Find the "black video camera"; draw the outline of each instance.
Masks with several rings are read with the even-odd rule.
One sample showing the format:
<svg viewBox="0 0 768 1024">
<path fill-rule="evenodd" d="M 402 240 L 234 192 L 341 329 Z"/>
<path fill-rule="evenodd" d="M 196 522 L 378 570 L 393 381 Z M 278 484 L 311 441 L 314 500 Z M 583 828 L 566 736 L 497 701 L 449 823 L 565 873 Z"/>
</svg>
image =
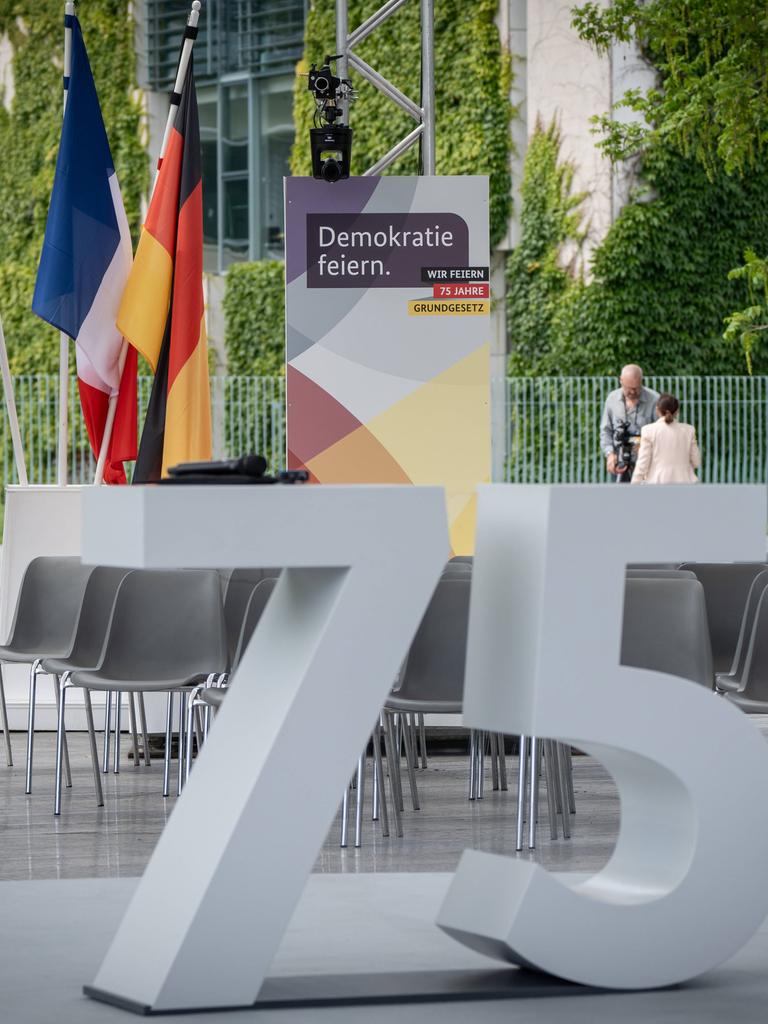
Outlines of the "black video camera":
<svg viewBox="0 0 768 1024">
<path fill-rule="evenodd" d="M 638 451 L 637 444 L 637 434 L 631 432 L 629 421 L 622 420 L 616 422 L 614 426 L 613 439 L 614 451 L 616 455 L 616 469 L 620 474 L 620 479 L 626 482 L 630 481 L 636 464 Z"/>
<path fill-rule="evenodd" d="M 310 139 L 313 177 L 330 182 L 348 178 L 350 173 L 352 129 L 340 122 L 343 117 L 343 103 L 352 101 L 354 97 L 349 80 L 340 78 L 332 73 L 331 63 L 339 59 L 341 55 L 325 56 L 324 64 L 319 68 L 313 63 L 308 74 L 308 90 L 313 94 L 316 106 L 314 127 L 310 129 Z"/>
<path fill-rule="evenodd" d="M 333 75 L 329 61 L 338 59 L 338 57 L 326 57 L 326 63 L 319 69 L 313 64 L 308 75 L 308 88 L 317 98 L 325 100 L 334 100 L 341 85 L 341 79 Z"/>
</svg>

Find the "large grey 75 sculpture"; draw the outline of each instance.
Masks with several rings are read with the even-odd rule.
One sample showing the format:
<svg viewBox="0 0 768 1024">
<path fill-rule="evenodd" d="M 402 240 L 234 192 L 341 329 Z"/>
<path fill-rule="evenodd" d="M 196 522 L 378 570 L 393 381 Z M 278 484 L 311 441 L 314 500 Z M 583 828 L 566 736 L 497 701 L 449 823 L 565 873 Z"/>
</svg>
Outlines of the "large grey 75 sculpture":
<svg viewBox="0 0 768 1024">
<path fill-rule="evenodd" d="M 747 718 L 716 695 L 693 683 L 619 665 L 624 569 L 628 561 L 759 559 L 765 555 L 765 489 L 754 487 L 528 487 L 497 485 L 481 488 L 464 702 L 465 723 L 476 728 L 564 739 L 596 755 L 613 774 L 621 799 L 621 832 L 609 865 L 590 878 L 551 875 L 531 862 L 465 851 L 438 921 L 447 933 L 481 952 L 582 983 L 617 988 L 637 988 L 676 983 L 717 965 L 746 943 L 768 912 L 768 807 L 762 796 L 768 774 L 768 747 Z M 93 989 L 136 1009 L 153 1011 L 253 1004 L 346 783 L 440 575 L 448 550 L 444 498 L 438 488 L 326 487 L 311 488 L 179 488 L 95 489 L 85 503 L 84 558 L 95 562 L 144 566 L 287 565 L 237 673 L 232 690 L 98 973 Z M 314 771 L 302 774 L 303 814 L 290 813 L 296 751 L 312 741 Z M 345 707 L 345 730 L 332 730 L 337 706 Z M 732 849 L 739 849 L 739 867 L 730 871 Z"/>
</svg>

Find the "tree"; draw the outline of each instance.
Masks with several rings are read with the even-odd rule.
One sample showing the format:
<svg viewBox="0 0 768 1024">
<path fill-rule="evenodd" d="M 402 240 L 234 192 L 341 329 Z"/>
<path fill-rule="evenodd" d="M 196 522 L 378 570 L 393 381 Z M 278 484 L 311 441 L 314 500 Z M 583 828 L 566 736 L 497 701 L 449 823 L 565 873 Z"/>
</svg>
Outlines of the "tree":
<svg viewBox="0 0 768 1024">
<path fill-rule="evenodd" d="M 658 85 L 644 93 L 629 89 L 616 105 L 641 113 L 644 123 L 622 123 L 607 115 L 592 120 L 604 137 L 598 145 L 615 161 L 637 153 L 670 150 L 701 164 L 710 183 L 725 190 L 724 175 L 740 179 L 747 190 L 756 178 L 765 178 L 765 152 L 768 141 L 768 10 L 764 3 L 753 4 L 752 0 L 615 0 L 606 8 L 592 1 L 572 9 L 572 20 L 581 38 L 606 51 L 613 42 L 636 41 L 643 55 L 658 71 Z M 746 235 L 754 235 L 758 216 L 744 224 L 745 264 L 729 272 L 728 281 L 746 281 L 749 306 L 726 317 L 725 342 L 741 342 L 750 373 L 756 354 L 765 354 L 764 333 L 768 328 L 768 262 L 757 255 Z M 736 234 L 735 225 L 724 225 L 729 234 Z"/>
<path fill-rule="evenodd" d="M 581 38 L 606 51 L 613 42 L 637 41 L 644 56 L 659 71 L 660 85 L 645 92 L 630 89 L 617 104 L 641 113 L 646 124 L 624 124 L 608 116 L 592 119 L 604 135 L 600 145 L 613 159 L 623 159 L 654 141 L 668 144 L 684 156 L 692 156 L 702 164 L 711 179 L 722 165 L 728 174 L 744 174 L 762 161 L 768 141 L 768 11 L 765 4 L 747 0 L 614 0 L 609 7 L 591 1 L 572 9 L 572 21 Z"/>
</svg>

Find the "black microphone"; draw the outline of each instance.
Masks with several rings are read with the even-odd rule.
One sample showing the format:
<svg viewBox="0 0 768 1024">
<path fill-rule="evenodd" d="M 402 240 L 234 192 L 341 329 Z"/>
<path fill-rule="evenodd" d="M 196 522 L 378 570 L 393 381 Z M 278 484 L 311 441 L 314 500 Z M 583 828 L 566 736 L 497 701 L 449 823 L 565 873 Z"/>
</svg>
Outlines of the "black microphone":
<svg viewBox="0 0 768 1024">
<path fill-rule="evenodd" d="M 199 462 L 194 462 L 179 464 L 168 469 L 169 475 L 177 477 L 191 475 L 227 476 L 232 475 L 242 475 L 257 478 L 261 477 L 265 474 L 267 467 L 267 462 L 264 456 L 257 454 L 249 454 L 236 459 L 219 461 Z"/>
</svg>

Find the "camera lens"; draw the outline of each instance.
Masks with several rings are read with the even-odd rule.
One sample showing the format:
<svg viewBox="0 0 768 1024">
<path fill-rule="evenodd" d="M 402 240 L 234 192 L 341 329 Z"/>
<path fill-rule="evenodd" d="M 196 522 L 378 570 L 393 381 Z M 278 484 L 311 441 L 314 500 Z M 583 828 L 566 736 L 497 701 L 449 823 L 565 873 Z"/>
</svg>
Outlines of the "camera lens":
<svg viewBox="0 0 768 1024">
<path fill-rule="evenodd" d="M 334 182 L 338 181 L 341 175 L 341 169 L 338 163 L 335 159 L 328 159 L 323 163 L 322 170 L 322 177 L 327 182 Z"/>
<path fill-rule="evenodd" d="M 314 88 L 319 92 L 328 92 L 330 85 L 329 80 L 324 76 L 318 75 L 314 80 Z"/>
</svg>

